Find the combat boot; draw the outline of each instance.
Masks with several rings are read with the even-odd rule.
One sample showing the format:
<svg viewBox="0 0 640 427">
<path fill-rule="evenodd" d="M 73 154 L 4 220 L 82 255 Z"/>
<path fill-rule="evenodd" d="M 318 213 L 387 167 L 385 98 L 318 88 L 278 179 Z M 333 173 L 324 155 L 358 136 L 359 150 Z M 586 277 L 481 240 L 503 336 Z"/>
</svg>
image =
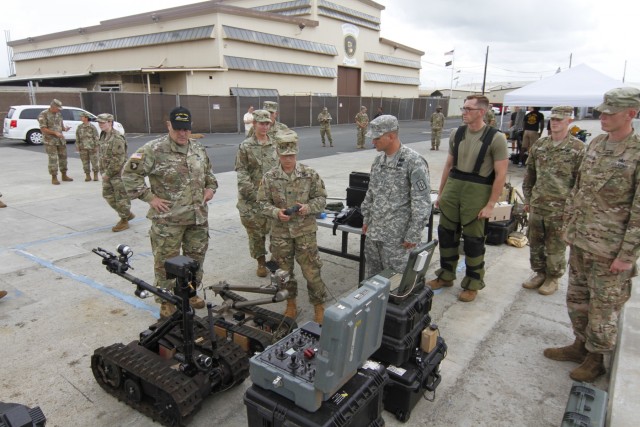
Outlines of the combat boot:
<svg viewBox="0 0 640 427">
<path fill-rule="evenodd" d="M 174 304 L 164 301 L 161 303 L 160 312 L 160 319 L 165 319 L 172 316 L 177 310 Z"/>
<path fill-rule="evenodd" d="M 90 173 L 86 173 L 85 176 L 85 182 L 90 182 L 92 180 L 91 177 Z"/>
<path fill-rule="evenodd" d="M 474 301 L 477 295 L 478 291 L 474 290 L 465 289 L 458 295 L 458 300 L 462 302 L 470 302 Z"/>
<path fill-rule="evenodd" d="M 542 295 L 550 295 L 554 293 L 558 290 L 558 279 L 560 278 L 554 277 L 548 277 L 545 281 L 543 285 L 538 289 L 538 293 Z"/>
<path fill-rule="evenodd" d="M 68 176 L 66 172 L 62 172 L 62 181 L 68 182 L 72 182 L 73 180 L 72 178 Z"/>
<path fill-rule="evenodd" d="M 324 315 L 324 308 L 323 304 L 315 304 L 314 307 L 315 314 L 314 315 L 314 322 L 319 323 L 317 324 L 322 324 Z"/>
<path fill-rule="evenodd" d="M 6 208 L 7 206 L 6 204 L 1 201 L 0 202 L 0 208 Z"/>
<path fill-rule="evenodd" d="M 453 281 L 449 281 L 441 279 L 439 277 L 437 278 L 432 280 L 428 282 L 428 284 L 431 288 L 433 290 L 441 289 L 443 287 L 452 287 L 453 285 Z"/>
<path fill-rule="evenodd" d="M 526 281 L 522 283 L 522 287 L 526 289 L 535 289 L 540 288 L 540 286 L 544 283 L 546 278 L 546 274 L 542 272 L 536 272 L 531 276 L 526 280 Z"/>
<path fill-rule="evenodd" d="M 98 176 L 98 172 L 96 171 L 94 171 L 93 174 L 93 181 L 97 181 L 99 180 Z"/>
<path fill-rule="evenodd" d="M 0 293 L 0 299 L 6 296 L 7 295 L 7 291 L 1 290 Z"/>
<path fill-rule="evenodd" d="M 578 363 L 583 363 L 588 353 L 585 347 L 585 342 L 576 338 L 573 344 L 564 347 L 554 348 L 546 348 L 543 353 L 545 357 L 557 361 L 570 361 Z"/>
<path fill-rule="evenodd" d="M 269 274 L 268 273 L 265 263 L 266 265 L 265 255 L 261 256 L 257 259 L 258 265 L 258 267 L 256 271 L 256 275 L 259 277 L 265 277 Z"/>
<path fill-rule="evenodd" d="M 287 302 L 287 306 L 284 313 L 284 316 L 290 318 L 295 319 L 297 315 L 297 309 L 296 300 L 294 299 L 288 299 Z"/>
<path fill-rule="evenodd" d="M 588 353 L 583 363 L 572 371 L 570 374 L 571 378 L 576 381 L 588 382 L 592 382 L 601 375 L 606 373 L 603 361 L 603 355 L 598 353 Z"/>
<path fill-rule="evenodd" d="M 204 300 L 196 295 L 196 296 L 190 298 L 189 301 L 190 305 L 195 309 L 201 309 L 205 307 L 205 303 Z"/>
<path fill-rule="evenodd" d="M 57 178 L 57 174 L 52 174 L 52 179 L 51 183 L 54 185 L 60 185 L 60 183 L 58 179 Z"/>
<path fill-rule="evenodd" d="M 125 230 L 129 228 L 128 220 L 126 219 L 121 219 L 112 229 L 113 232 L 119 232 Z"/>
<path fill-rule="evenodd" d="M 130 210 L 127 220 L 130 221 L 135 218 L 135 216 Z"/>
</svg>

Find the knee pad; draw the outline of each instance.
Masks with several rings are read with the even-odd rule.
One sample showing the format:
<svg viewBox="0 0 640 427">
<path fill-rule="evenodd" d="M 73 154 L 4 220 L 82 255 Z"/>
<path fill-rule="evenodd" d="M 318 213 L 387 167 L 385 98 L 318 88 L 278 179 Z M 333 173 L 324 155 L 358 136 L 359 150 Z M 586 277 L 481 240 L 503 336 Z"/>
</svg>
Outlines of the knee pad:
<svg viewBox="0 0 640 427">
<path fill-rule="evenodd" d="M 441 225 L 438 225 L 438 234 L 439 244 L 441 249 L 453 248 L 457 248 L 459 244 L 459 238 L 457 238 L 455 230 L 450 230 L 446 228 Z"/>
<path fill-rule="evenodd" d="M 485 251 L 484 241 L 484 237 L 472 237 L 464 235 L 464 252 L 467 257 L 478 257 L 484 255 Z"/>
</svg>

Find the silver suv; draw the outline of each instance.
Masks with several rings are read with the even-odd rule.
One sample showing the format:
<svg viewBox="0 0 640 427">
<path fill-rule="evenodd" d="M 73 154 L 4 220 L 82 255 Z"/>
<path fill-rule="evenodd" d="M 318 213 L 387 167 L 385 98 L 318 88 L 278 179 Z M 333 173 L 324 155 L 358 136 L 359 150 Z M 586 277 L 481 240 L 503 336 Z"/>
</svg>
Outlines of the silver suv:
<svg viewBox="0 0 640 427">
<path fill-rule="evenodd" d="M 29 144 L 34 144 L 39 145 L 43 143 L 43 137 L 37 120 L 40 113 L 44 110 L 50 107 L 47 105 L 20 105 L 18 106 L 11 106 L 4 121 L 3 130 L 3 136 L 6 138 L 23 140 Z M 76 128 L 82 123 L 80 113 L 88 113 L 93 126 L 100 132 L 100 130 L 95 115 L 80 108 L 68 106 L 64 106 L 61 112 L 63 117 L 64 125 L 70 127 L 69 131 L 63 132 L 64 136 L 67 141 L 75 141 Z M 121 123 L 114 121 L 113 128 L 124 135 L 125 131 Z"/>
</svg>

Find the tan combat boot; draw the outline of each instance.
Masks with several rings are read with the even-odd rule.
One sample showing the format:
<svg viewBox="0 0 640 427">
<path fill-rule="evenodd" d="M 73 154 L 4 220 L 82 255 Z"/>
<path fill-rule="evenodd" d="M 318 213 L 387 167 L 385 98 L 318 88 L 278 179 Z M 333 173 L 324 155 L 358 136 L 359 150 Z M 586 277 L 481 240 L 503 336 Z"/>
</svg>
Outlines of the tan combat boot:
<svg viewBox="0 0 640 427">
<path fill-rule="evenodd" d="M 86 173 L 85 176 L 85 182 L 90 182 L 92 180 L 91 177 L 90 173 Z"/>
<path fill-rule="evenodd" d="M 522 287 L 526 289 L 536 289 L 540 287 L 545 281 L 546 277 L 546 274 L 542 272 L 536 272 L 531 276 L 526 280 L 526 281 L 522 283 Z"/>
<path fill-rule="evenodd" d="M 314 322 L 319 323 L 317 324 L 322 324 L 325 310 L 323 304 L 315 304 L 314 307 L 315 314 L 314 315 Z"/>
<path fill-rule="evenodd" d="M 112 229 L 113 232 L 119 232 L 125 230 L 129 228 L 128 220 L 126 219 L 121 219 Z"/>
<path fill-rule="evenodd" d="M 441 289 L 443 287 L 452 287 L 453 285 L 453 281 L 449 281 L 438 278 L 437 278 L 428 282 L 428 284 L 431 288 L 433 290 Z"/>
<path fill-rule="evenodd" d="M 131 212 L 130 211 L 127 219 L 129 221 L 130 221 L 135 218 L 135 215 Z"/>
<path fill-rule="evenodd" d="M 576 338 L 573 344 L 564 347 L 554 348 L 546 348 L 543 353 L 545 357 L 557 361 L 570 361 L 578 363 L 583 363 L 588 353 L 585 347 L 585 342 Z"/>
<path fill-rule="evenodd" d="M 603 361 L 603 355 L 598 353 L 588 353 L 583 363 L 570 373 L 570 377 L 575 381 L 592 382 L 601 375 L 606 373 Z"/>
<path fill-rule="evenodd" d="M 558 290 L 558 282 L 559 278 L 555 277 L 548 277 L 543 284 L 538 290 L 538 293 L 542 295 L 550 295 L 554 293 Z"/>
<path fill-rule="evenodd" d="M 60 185 L 60 183 L 58 179 L 57 178 L 57 174 L 52 174 L 52 179 L 51 183 L 54 185 Z"/>
<path fill-rule="evenodd" d="M 7 295 L 7 291 L 1 290 L 0 293 L 0 299 L 6 296 Z"/>
<path fill-rule="evenodd" d="M 201 298 L 196 295 L 196 296 L 190 298 L 189 301 L 190 305 L 195 309 L 201 309 L 205 307 L 205 301 Z"/>
<path fill-rule="evenodd" d="M 266 260 L 264 255 L 262 256 L 261 256 L 257 259 L 258 263 L 258 267 L 256 271 L 256 275 L 259 277 L 265 277 L 268 275 L 268 271 L 265 264 L 266 264 Z"/>
<path fill-rule="evenodd" d="M 287 306 L 284 313 L 284 316 L 290 318 L 295 319 L 297 315 L 297 309 L 296 300 L 294 299 L 288 299 L 287 302 Z"/>
<path fill-rule="evenodd" d="M 68 176 L 66 172 L 62 172 L 62 181 L 69 182 L 73 181 L 73 179 L 72 178 Z"/>
<path fill-rule="evenodd" d="M 93 181 L 97 181 L 99 180 L 98 176 L 98 172 L 96 171 L 94 171 L 93 174 Z"/>
<path fill-rule="evenodd" d="M 0 202 L 0 208 L 6 208 L 7 206 L 6 204 L 1 201 Z"/>
<path fill-rule="evenodd" d="M 169 303 L 169 302 L 164 301 L 161 303 L 160 312 L 160 319 L 165 319 L 172 316 L 177 310 L 174 304 Z"/>
<path fill-rule="evenodd" d="M 458 300 L 462 302 L 470 302 L 474 301 L 477 295 L 478 291 L 474 290 L 465 289 L 458 295 Z"/>
</svg>

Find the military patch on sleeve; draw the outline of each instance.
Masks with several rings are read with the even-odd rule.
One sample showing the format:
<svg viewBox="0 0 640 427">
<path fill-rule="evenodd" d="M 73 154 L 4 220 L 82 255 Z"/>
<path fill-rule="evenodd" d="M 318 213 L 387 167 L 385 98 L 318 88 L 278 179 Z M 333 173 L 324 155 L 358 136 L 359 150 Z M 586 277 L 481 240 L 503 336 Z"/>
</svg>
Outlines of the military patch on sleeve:
<svg viewBox="0 0 640 427">
<path fill-rule="evenodd" d="M 416 184 L 417 188 L 421 191 L 423 191 L 427 189 L 427 186 L 423 179 L 421 179 L 416 182 Z"/>
<path fill-rule="evenodd" d="M 144 156 L 144 154 L 139 152 L 136 152 L 131 155 L 130 159 L 136 161 L 134 160 L 142 161 Z"/>
<path fill-rule="evenodd" d="M 134 161 L 132 161 L 128 164 L 130 164 L 130 169 L 133 170 L 137 170 L 137 169 L 139 165 L 139 163 Z"/>
</svg>

